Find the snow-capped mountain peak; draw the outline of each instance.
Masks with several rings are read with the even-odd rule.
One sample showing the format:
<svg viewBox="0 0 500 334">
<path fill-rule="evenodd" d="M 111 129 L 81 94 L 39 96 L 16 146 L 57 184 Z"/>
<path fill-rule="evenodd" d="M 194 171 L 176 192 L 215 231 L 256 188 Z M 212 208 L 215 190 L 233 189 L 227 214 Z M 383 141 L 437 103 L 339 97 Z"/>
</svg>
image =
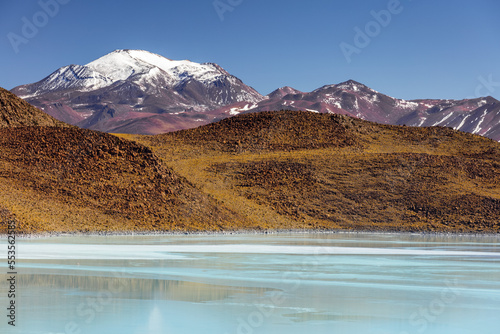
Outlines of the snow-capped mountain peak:
<svg viewBox="0 0 500 334">
<path fill-rule="evenodd" d="M 157 68 L 169 75 L 174 77 L 186 72 L 194 76 L 200 77 L 207 72 L 216 72 L 212 66 L 196 63 L 186 60 L 175 61 L 147 51 L 141 50 L 116 50 L 112 52 L 86 65 L 86 66 L 95 71 L 98 72 L 114 81 L 129 79 L 132 75 L 149 73 L 153 68 Z"/>
<path fill-rule="evenodd" d="M 111 52 L 85 65 L 71 65 L 62 67 L 38 82 L 13 88 L 14 93 L 59 119 L 79 126 L 104 131 L 146 133 L 157 133 L 186 127 L 188 117 L 207 123 L 213 116 L 200 116 L 200 114 L 230 104 L 246 101 L 250 106 L 255 102 L 261 101 L 264 97 L 218 65 L 213 63 L 198 63 L 187 60 L 172 60 L 147 51 L 123 49 Z M 173 118 L 179 125 L 171 125 Z"/>
<path fill-rule="evenodd" d="M 172 60 L 148 51 L 123 49 L 114 51 L 99 58 L 85 65 L 71 65 L 60 68 L 38 83 L 26 85 L 18 92 L 20 97 L 28 98 L 51 92 L 71 89 L 83 92 L 87 92 L 108 87 L 120 81 L 126 81 L 137 84 L 141 89 L 153 91 L 157 91 L 156 87 L 174 88 L 190 80 L 198 81 L 206 85 L 212 85 L 221 80 L 228 80 L 234 84 L 243 84 L 240 80 L 228 73 L 219 66 L 213 63 L 197 63 L 187 60 Z M 257 100 L 263 98 L 254 90 L 246 99 Z"/>
</svg>

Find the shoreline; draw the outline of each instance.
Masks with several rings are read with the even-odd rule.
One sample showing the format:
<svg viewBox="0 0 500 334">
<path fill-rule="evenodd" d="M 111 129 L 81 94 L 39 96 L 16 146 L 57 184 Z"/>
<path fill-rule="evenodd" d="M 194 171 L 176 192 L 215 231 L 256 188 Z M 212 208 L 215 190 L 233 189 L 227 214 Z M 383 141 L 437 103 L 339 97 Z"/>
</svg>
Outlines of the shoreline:
<svg viewBox="0 0 500 334">
<path fill-rule="evenodd" d="M 282 230 L 245 230 L 223 231 L 115 231 L 109 232 L 105 231 L 95 232 L 47 232 L 26 234 L 24 233 L 15 234 L 16 238 L 25 239 L 33 239 L 63 237 L 101 237 L 124 236 L 213 236 L 236 235 L 256 235 L 311 234 L 343 234 L 347 235 L 352 234 L 392 235 L 421 236 L 448 236 L 452 237 L 460 236 L 483 237 L 500 237 L 500 233 L 482 232 L 451 232 L 429 231 L 394 231 L 344 230 L 339 229 L 325 230 L 312 230 L 290 229 L 284 229 Z M 8 237 L 8 234 L 1 233 L 0 238 Z"/>
</svg>

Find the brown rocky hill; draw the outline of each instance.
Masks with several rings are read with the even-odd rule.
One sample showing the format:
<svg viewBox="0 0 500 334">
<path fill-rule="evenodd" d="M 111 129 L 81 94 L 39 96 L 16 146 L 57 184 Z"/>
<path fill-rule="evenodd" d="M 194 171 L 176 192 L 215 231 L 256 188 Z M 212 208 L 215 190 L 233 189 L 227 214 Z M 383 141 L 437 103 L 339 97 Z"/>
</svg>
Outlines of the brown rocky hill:
<svg viewBox="0 0 500 334">
<path fill-rule="evenodd" d="M 335 146 L 339 147 L 350 146 L 355 146 L 357 142 L 356 137 L 349 133 L 345 127 L 334 122 L 345 122 L 348 118 L 340 116 L 332 118 L 331 115 L 324 114 L 283 112 L 260 112 L 230 118 L 193 129 L 179 131 L 155 136 L 153 140 L 161 142 L 162 138 L 174 139 L 186 144 L 208 147 L 226 152 L 252 152 L 264 150 L 282 150 L 286 151 L 300 149 L 311 149 Z"/>
<path fill-rule="evenodd" d="M 57 120 L 51 116 L 36 108 L 25 101 L 19 98 L 10 92 L 0 87 L 0 127 L 35 126 L 61 126 L 65 127 L 69 125 Z"/>
<path fill-rule="evenodd" d="M 20 223 L 18 228 L 20 232 L 63 231 L 119 231 L 190 230 L 205 229 L 209 230 L 230 229 L 233 223 L 236 227 L 240 219 L 210 197 L 204 194 L 170 169 L 164 166 L 148 147 L 107 134 L 74 128 L 36 127 L 0 128 L 0 194 L 1 206 L 15 215 Z"/>
<path fill-rule="evenodd" d="M 490 139 L 441 127 L 418 128 L 377 124 L 345 116 L 293 111 L 282 111 L 241 115 L 195 129 L 149 137 L 135 137 L 151 147 L 176 171 L 232 209 L 270 228 L 333 229 L 391 231 L 500 232 L 500 145 Z"/>
<path fill-rule="evenodd" d="M 167 167 L 145 146 L 109 134 L 72 127 L 68 127 L 2 89 L 0 116 L 4 116 L 4 127 L 0 127 L 0 233 L 5 233 L 9 221 L 16 220 L 18 233 L 42 232 L 139 231 L 168 230 L 217 230 L 238 227 L 244 220 Z M 26 126 L 22 125 L 52 125 L 48 126 Z"/>
</svg>

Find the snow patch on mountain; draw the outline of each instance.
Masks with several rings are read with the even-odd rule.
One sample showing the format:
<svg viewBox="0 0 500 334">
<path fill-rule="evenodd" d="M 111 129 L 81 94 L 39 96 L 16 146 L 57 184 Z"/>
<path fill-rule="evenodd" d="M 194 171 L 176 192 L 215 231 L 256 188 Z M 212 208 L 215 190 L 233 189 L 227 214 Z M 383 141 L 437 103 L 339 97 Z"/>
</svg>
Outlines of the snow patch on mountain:
<svg viewBox="0 0 500 334">
<path fill-rule="evenodd" d="M 419 105 L 418 103 L 404 100 L 405 99 L 399 99 L 401 100 L 397 100 L 396 103 L 397 106 L 406 109 L 416 109 Z"/>
<path fill-rule="evenodd" d="M 228 111 L 230 115 L 236 115 L 241 113 L 242 112 L 250 110 L 254 108 L 258 107 L 258 104 L 252 103 L 254 104 L 246 104 L 245 106 L 241 107 L 234 107 L 229 109 L 229 111 Z"/>
<path fill-rule="evenodd" d="M 377 91 L 372 89 L 365 85 L 360 83 L 353 80 L 349 80 L 344 82 L 343 82 L 336 85 L 332 85 L 329 87 L 335 87 L 339 89 L 340 89 L 357 93 L 362 91 L 365 92 L 369 92 L 373 94 L 381 94 Z"/>
<path fill-rule="evenodd" d="M 368 102 L 372 104 L 375 103 L 380 102 L 380 101 L 377 94 L 370 94 L 366 95 L 362 95 L 361 98 L 362 98 Z"/>
<path fill-rule="evenodd" d="M 484 113 L 473 121 L 475 121 L 479 120 L 479 121 L 476 125 L 476 126 L 472 132 L 474 134 L 478 133 L 482 130 L 481 125 L 484 121 L 484 119 L 487 114 L 488 110 L 486 109 L 482 112 Z"/>
<path fill-rule="evenodd" d="M 466 121 L 471 115 L 469 115 L 471 114 L 467 115 L 463 118 L 461 122 L 458 126 L 454 127 L 455 130 L 459 130 L 464 126 Z"/>
<path fill-rule="evenodd" d="M 443 123 L 455 113 L 451 112 L 443 118 L 432 125 L 432 126 L 436 126 L 439 125 Z"/>
<path fill-rule="evenodd" d="M 477 107 L 481 107 L 489 103 L 485 100 L 483 99 L 479 101 L 478 100 Z"/>
</svg>

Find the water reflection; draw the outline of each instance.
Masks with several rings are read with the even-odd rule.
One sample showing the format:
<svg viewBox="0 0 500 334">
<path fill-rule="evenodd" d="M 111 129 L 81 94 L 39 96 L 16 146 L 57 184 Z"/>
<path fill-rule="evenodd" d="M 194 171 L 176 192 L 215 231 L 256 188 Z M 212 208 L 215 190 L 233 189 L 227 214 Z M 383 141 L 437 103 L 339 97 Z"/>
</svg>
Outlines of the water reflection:
<svg viewBox="0 0 500 334">
<path fill-rule="evenodd" d="M 267 292 L 277 290 L 272 288 L 239 287 L 199 283 L 186 281 L 174 280 L 146 279 L 94 276 L 59 275 L 41 275 L 37 274 L 27 275 L 22 274 L 18 276 L 18 282 L 20 287 L 55 288 L 66 291 L 68 295 L 103 295 L 107 298 L 120 299 L 171 300 L 189 302 L 203 302 L 227 299 L 236 294 L 251 294 L 255 296 L 262 296 Z"/>
</svg>

